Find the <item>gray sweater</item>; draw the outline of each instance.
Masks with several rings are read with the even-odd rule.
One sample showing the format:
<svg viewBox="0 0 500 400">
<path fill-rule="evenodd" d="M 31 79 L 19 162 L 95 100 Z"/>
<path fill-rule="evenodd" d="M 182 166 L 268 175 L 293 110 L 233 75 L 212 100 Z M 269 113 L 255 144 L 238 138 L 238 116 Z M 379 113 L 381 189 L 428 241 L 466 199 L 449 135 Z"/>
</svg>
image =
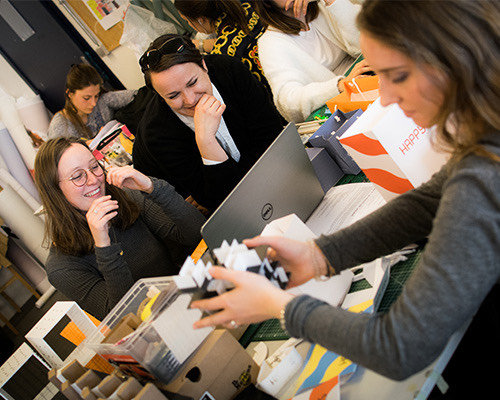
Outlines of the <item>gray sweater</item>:
<svg viewBox="0 0 500 400">
<path fill-rule="evenodd" d="M 48 277 L 52 285 L 70 299 L 75 301 L 86 311 L 101 320 L 122 297 L 131 286 L 140 278 L 173 275 L 178 273 L 181 264 L 201 239 L 200 229 L 205 220 L 202 214 L 175 192 L 174 187 L 162 180 L 153 178 L 154 190 L 149 196 L 138 191 L 127 191 L 133 200 L 138 203 L 141 210 L 140 216 L 132 226 L 125 230 L 110 226 L 111 246 L 96 248 L 94 252 L 81 256 L 73 256 L 61 253 L 55 247 L 51 247 L 46 266 Z"/>
<path fill-rule="evenodd" d="M 123 90 L 104 93 L 99 98 L 96 105 L 93 110 L 88 116 L 86 125 L 95 136 L 103 126 L 114 118 L 114 112 L 128 104 L 132 101 L 137 91 L 135 90 Z M 49 139 L 60 137 L 81 137 L 74 125 L 59 111 L 53 116 L 48 129 L 48 135 Z"/>
<path fill-rule="evenodd" d="M 286 308 L 285 317 L 287 329 L 291 335 L 319 344 L 361 365 L 394 379 L 404 379 L 421 370 L 434 361 L 444 348 L 451 335 L 473 317 L 488 293 L 499 279 L 500 273 L 500 163 L 470 154 L 452 167 L 446 166 L 425 184 L 398 197 L 367 217 L 339 232 L 317 239 L 317 243 L 337 271 L 354 266 L 390 253 L 418 240 L 429 237 L 417 266 L 399 297 L 386 314 L 357 314 L 333 307 L 307 296 L 296 297 Z M 482 141 L 491 152 L 500 155 L 500 135 L 497 131 Z"/>
</svg>

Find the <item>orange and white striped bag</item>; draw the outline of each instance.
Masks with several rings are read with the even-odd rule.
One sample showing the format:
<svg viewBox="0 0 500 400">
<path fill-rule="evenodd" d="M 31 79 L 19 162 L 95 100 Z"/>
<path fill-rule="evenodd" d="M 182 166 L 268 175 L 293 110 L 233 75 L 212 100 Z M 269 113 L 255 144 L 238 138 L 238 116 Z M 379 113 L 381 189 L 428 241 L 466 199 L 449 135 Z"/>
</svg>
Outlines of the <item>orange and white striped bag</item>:
<svg viewBox="0 0 500 400">
<path fill-rule="evenodd" d="M 370 181 L 376 185 L 382 195 L 387 201 L 425 182 L 447 162 L 448 154 L 437 152 L 432 146 L 431 142 L 432 128 L 428 129 L 420 127 L 414 123 L 412 119 L 405 116 L 401 109 L 395 104 L 385 107 L 381 106 L 380 99 L 376 99 L 347 131 L 338 139 L 349 154 L 363 171 Z"/>
</svg>

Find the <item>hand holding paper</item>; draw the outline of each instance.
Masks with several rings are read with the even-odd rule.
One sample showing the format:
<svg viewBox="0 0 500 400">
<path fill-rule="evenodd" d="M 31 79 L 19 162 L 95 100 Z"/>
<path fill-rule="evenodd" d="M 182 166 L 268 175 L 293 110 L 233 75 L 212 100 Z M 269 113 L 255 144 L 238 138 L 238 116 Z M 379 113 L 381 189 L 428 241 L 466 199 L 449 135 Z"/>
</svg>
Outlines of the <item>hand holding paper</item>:
<svg viewBox="0 0 500 400">
<path fill-rule="evenodd" d="M 234 289 L 216 297 L 195 301 L 191 305 L 191 307 L 209 311 L 221 310 L 216 313 L 202 319 L 194 323 L 193 327 L 196 328 L 219 325 L 229 325 L 229 321 L 234 321 L 239 325 L 249 323 L 259 322 L 271 318 L 276 318 L 280 316 L 280 311 L 294 296 L 287 293 L 276 287 L 264 276 L 250 272 L 229 270 L 225 268 L 217 267 L 212 267 L 208 270 L 214 279 L 229 281 L 234 285 Z"/>
<path fill-rule="evenodd" d="M 278 236 L 258 236 L 251 239 L 247 239 L 242 242 L 249 247 L 270 246 L 268 250 L 268 258 L 279 263 L 286 271 L 291 273 L 288 286 L 291 287 L 303 284 L 315 276 L 315 272 L 313 264 L 313 256 L 308 243 L 296 240 Z M 320 253 L 319 257 L 324 257 Z"/>
</svg>

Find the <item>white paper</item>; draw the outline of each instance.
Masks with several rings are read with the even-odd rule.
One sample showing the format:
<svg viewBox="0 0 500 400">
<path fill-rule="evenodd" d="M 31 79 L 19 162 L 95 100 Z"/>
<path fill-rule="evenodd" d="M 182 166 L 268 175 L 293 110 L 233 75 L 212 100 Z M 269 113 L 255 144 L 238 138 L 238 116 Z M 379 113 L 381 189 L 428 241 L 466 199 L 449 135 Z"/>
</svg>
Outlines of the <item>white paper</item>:
<svg viewBox="0 0 500 400">
<path fill-rule="evenodd" d="M 345 270 L 338 274 L 326 280 L 320 280 L 312 279 L 302 285 L 287 289 L 287 292 L 296 295 L 307 295 L 321 300 L 333 306 L 337 306 L 341 304 L 350 288 L 354 274 L 349 270 Z"/>
<path fill-rule="evenodd" d="M 276 397 L 281 390 L 294 374 L 298 372 L 303 363 L 303 359 L 298 352 L 295 347 L 302 340 L 294 338 L 291 338 L 282 345 L 270 356 L 262 363 L 257 379 L 257 387 L 267 393 Z"/>
<path fill-rule="evenodd" d="M 40 200 L 39 194 L 32 177 L 17 147 L 4 124 L 0 122 L 0 154 L 6 164 L 8 171 L 35 199 Z"/>
<path fill-rule="evenodd" d="M 202 314 L 200 310 L 188 308 L 192 297 L 188 294 L 182 294 L 169 306 L 160 314 L 152 324 L 159 335 L 168 347 L 173 353 L 178 361 L 182 363 L 193 353 L 214 328 L 208 327 L 194 330 L 192 324 L 201 318 Z"/>
<path fill-rule="evenodd" d="M 106 30 L 110 29 L 112 27 L 119 22 L 125 18 L 126 12 L 130 4 L 129 0 L 116 0 L 112 1 L 108 0 L 96 0 L 91 2 L 89 1 L 84 1 L 84 3 L 92 14 L 97 20 L 100 25 Z"/>
<path fill-rule="evenodd" d="M 49 115 L 44 103 L 39 95 L 27 98 L 23 97 L 18 98 L 16 102 L 16 108 L 20 118 L 27 129 L 39 135 L 42 139 L 46 140 L 48 139 L 47 134 L 50 121 Z"/>
<path fill-rule="evenodd" d="M 0 118 L 7 129 L 18 150 L 22 157 L 25 164 L 29 170 L 34 170 L 34 161 L 36 154 L 36 150 L 33 146 L 33 144 L 19 116 L 16 108 L 14 99 L 10 96 L 6 95 L 2 95 L 0 98 Z"/>
<path fill-rule="evenodd" d="M 372 183 L 354 183 L 346 185 L 334 186 L 327 193 L 322 201 L 307 221 L 306 224 L 316 235 L 326 234 L 330 234 L 350 225 L 356 221 L 364 217 L 385 204 L 385 201 Z"/>
<path fill-rule="evenodd" d="M 282 236 L 291 239 L 302 241 L 306 241 L 314 239 L 318 236 L 308 228 L 306 224 L 295 214 L 291 214 L 275 220 L 266 225 L 261 233 L 261 236 Z"/>
</svg>

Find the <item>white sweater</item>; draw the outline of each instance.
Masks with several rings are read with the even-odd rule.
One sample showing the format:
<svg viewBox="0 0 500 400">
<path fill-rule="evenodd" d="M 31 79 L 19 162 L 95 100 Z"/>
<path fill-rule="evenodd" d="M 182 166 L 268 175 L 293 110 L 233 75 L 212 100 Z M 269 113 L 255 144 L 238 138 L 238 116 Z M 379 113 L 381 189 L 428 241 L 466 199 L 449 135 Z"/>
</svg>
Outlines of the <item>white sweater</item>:
<svg viewBox="0 0 500 400">
<path fill-rule="evenodd" d="M 259 58 L 265 75 L 272 89 L 274 102 L 278 110 L 288 121 L 301 122 L 314 110 L 324 105 L 326 101 L 335 96 L 339 93 L 337 85 L 349 63 L 342 62 L 332 71 L 323 65 L 301 46 L 298 45 L 299 36 L 285 33 L 269 27 L 258 40 Z M 325 37 L 333 43 L 348 56 L 356 57 L 360 54 L 359 41 L 359 32 L 355 23 L 355 19 L 360 9 L 360 5 L 355 5 L 348 0 L 337 0 L 328 7 L 319 1 L 319 16 L 309 24 L 311 29 L 316 29 Z"/>
</svg>

